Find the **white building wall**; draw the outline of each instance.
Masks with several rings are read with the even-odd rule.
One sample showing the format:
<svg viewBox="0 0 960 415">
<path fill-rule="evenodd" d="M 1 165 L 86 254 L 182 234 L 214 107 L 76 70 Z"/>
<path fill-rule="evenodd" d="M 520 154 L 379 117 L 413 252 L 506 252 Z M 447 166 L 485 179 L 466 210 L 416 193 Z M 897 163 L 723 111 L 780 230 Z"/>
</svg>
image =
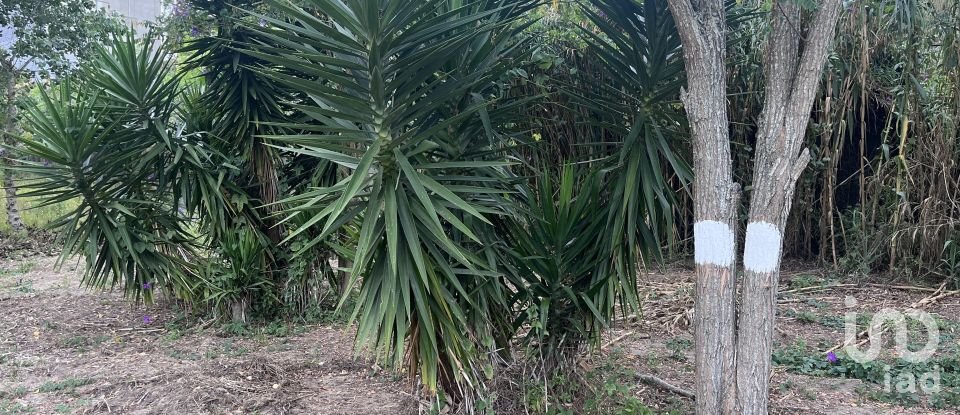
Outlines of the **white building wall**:
<svg viewBox="0 0 960 415">
<path fill-rule="evenodd" d="M 123 17 L 127 24 L 134 26 L 139 31 L 144 30 L 148 22 L 156 22 L 157 18 L 163 13 L 163 4 L 162 0 L 97 0 L 97 5 L 118 13 Z"/>
</svg>

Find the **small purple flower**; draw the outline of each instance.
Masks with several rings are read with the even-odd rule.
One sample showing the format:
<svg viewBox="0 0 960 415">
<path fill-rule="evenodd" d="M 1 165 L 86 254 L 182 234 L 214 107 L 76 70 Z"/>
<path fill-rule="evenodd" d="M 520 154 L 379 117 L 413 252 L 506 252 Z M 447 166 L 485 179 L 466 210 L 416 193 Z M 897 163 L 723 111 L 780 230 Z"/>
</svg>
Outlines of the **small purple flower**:
<svg viewBox="0 0 960 415">
<path fill-rule="evenodd" d="M 195 37 L 200 35 L 200 29 L 195 26 L 191 28 L 190 33 L 192 36 L 196 36 Z"/>
<path fill-rule="evenodd" d="M 152 288 L 152 283 L 148 282 L 146 282 L 142 284 L 142 289 L 145 290 L 151 290 Z"/>
<path fill-rule="evenodd" d="M 839 360 L 833 351 L 827 353 L 827 361 L 831 363 L 835 363 Z"/>
<path fill-rule="evenodd" d="M 148 315 L 145 315 L 143 318 L 143 323 L 148 325 L 152 323 L 153 322 L 153 318 Z"/>
<path fill-rule="evenodd" d="M 267 26 L 267 22 L 264 18 L 260 18 L 258 22 L 259 26 L 261 27 L 265 27 Z"/>
</svg>

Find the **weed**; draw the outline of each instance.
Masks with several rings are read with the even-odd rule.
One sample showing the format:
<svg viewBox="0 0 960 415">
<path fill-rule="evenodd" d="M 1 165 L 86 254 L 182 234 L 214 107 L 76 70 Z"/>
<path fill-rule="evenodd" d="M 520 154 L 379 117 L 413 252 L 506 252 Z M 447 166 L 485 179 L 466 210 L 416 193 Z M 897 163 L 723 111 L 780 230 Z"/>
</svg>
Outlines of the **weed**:
<svg viewBox="0 0 960 415">
<path fill-rule="evenodd" d="M 111 338 L 106 335 L 99 335 L 92 338 L 80 335 L 75 335 L 64 339 L 60 342 L 63 347 L 74 349 L 81 352 L 89 350 L 92 347 L 97 347 Z"/>
<path fill-rule="evenodd" d="M 796 386 L 795 385 L 793 381 L 788 379 L 782 383 L 777 386 L 777 388 L 781 394 L 792 389 Z"/>
<path fill-rule="evenodd" d="M 321 324 L 325 325 L 336 324 L 345 324 L 349 321 L 350 311 L 354 310 L 354 305 L 356 301 L 356 294 L 351 294 L 347 299 L 344 304 L 339 310 L 331 306 L 320 304 L 316 304 L 306 309 L 303 315 L 303 322 L 310 324 Z"/>
<path fill-rule="evenodd" d="M 182 331 L 178 328 L 174 327 L 168 327 L 171 325 L 167 325 L 167 331 L 164 337 L 164 341 L 169 344 L 175 342 L 180 339 L 183 335 Z"/>
<path fill-rule="evenodd" d="M 636 385 L 635 374 L 620 363 L 623 357 L 622 350 L 617 349 L 601 360 L 595 368 L 584 373 L 575 379 L 571 379 L 558 375 L 554 376 L 545 383 L 542 379 L 530 379 L 524 386 L 523 398 L 530 413 L 548 415 L 594 414 L 599 415 L 654 415 L 653 410 L 644 404 L 633 392 Z M 660 413 L 671 414 L 685 413 L 684 403 L 677 402 L 674 408 Z M 681 348 L 686 347 L 684 341 L 679 340 L 675 343 Z M 490 401 L 485 401 L 482 405 L 490 406 Z"/>
<path fill-rule="evenodd" d="M 827 307 L 829 304 L 823 301 L 814 298 L 810 298 L 805 301 L 807 305 L 814 307 L 821 310 Z"/>
<path fill-rule="evenodd" d="M 61 381 L 53 381 L 45 383 L 39 387 L 38 392 L 43 393 L 57 392 L 68 393 L 72 393 L 77 388 L 93 383 L 94 379 L 84 378 L 68 378 Z"/>
<path fill-rule="evenodd" d="M 249 353 L 249 349 L 242 346 L 235 345 L 232 340 L 228 340 L 224 342 L 222 350 L 225 355 L 232 357 L 238 357 L 243 356 Z"/>
<path fill-rule="evenodd" d="M 91 341 L 85 336 L 79 335 L 74 336 L 62 340 L 61 344 L 65 347 L 76 349 L 84 349 L 91 345 Z"/>
<path fill-rule="evenodd" d="M 29 272 L 35 268 L 37 264 L 35 260 L 28 260 L 18 264 L 15 268 L 12 269 L 0 268 L 0 278 L 10 276 L 20 276 Z"/>
<path fill-rule="evenodd" d="M 22 293 L 30 293 L 34 292 L 33 285 L 33 280 L 23 280 L 21 279 L 18 283 L 14 285 L 16 291 Z"/>
<path fill-rule="evenodd" d="M 797 313 L 796 318 L 798 321 L 809 324 L 816 323 L 820 321 L 820 317 L 816 314 L 810 311 L 804 311 Z"/>
<path fill-rule="evenodd" d="M 238 357 L 243 356 L 249 353 L 249 349 L 242 346 L 235 345 L 233 339 L 228 339 L 218 348 L 211 348 L 206 350 L 204 357 L 208 359 L 213 359 L 222 355 L 230 357 Z"/>
<path fill-rule="evenodd" d="M 4 400 L 0 400 L 0 415 L 10 415 L 27 414 L 35 412 L 30 406 L 23 404 L 10 400 L 2 399 Z"/>
<path fill-rule="evenodd" d="M 687 360 L 685 352 L 691 349 L 693 345 L 692 340 L 680 337 L 674 337 L 666 342 L 666 346 L 671 352 L 670 358 L 677 361 L 685 361 Z"/>
<path fill-rule="evenodd" d="M 10 390 L 4 391 L 0 391 L 0 399 L 5 399 L 10 398 L 14 399 L 21 398 L 29 392 L 25 386 L 18 386 Z"/>
<path fill-rule="evenodd" d="M 28 260 L 18 264 L 15 270 L 16 273 L 21 275 L 29 272 L 33 270 L 37 266 L 37 262 L 34 260 Z"/>
<path fill-rule="evenodd" d="M 823 279 L 817 276 L 813 275 L 799 275 L 790 280 L 790 289 L 801 289 L 819 286 L 823 284 Z"/>
<path fill-rule="evenodd" d="M 169 349 L 165 352 L 167 356 L 175 359 L 184 360 L 189 360 L 194 361 L 199 360 L 202 358 L 199 354 L 191 352 L 187 352 L 177 349 Z"/>
<path fill-rule="evenodd" d="M 650 368 L 653 372 L 658 372 L 662 361 L 655 352 L 649 352 L 645 357 L 646 362 L 646 366 Z"/>
<path fill-rule="evenodd" d="M 292 330 L 293 332 L 292 326 L 281 321 L 275 321 L 270 323 L 270 324 L 263 328 L 263 332 L 269 336 L 278 337 L 285 337 L 291 334 Z"/>
<path fill-rule="evenodd" d="M 818 322 L 822 325 L 829 328 L 837 330 L 845 328 L 845 321 L 842 317 L 834 315 L 830 315 L 828 316 L 820 316 L 820 317 Z M 863 321 L 863 326 L 870 323 L 867 321 Z"/>
<path fill-rule="evenodd" d="M 223 333 L 229 336 L 242 336 L 249 335 L 251 332 L 248 327 L 248 325 L 242 322 L 234 321 L 224 324 L 221 328 Z"/>
</svg>

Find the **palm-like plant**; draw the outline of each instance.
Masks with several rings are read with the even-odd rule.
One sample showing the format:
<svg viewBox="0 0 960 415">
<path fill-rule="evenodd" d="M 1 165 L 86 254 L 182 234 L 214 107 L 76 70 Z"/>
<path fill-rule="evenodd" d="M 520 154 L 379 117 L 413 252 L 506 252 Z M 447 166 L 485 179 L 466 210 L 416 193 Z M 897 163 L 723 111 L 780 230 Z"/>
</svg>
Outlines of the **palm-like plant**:
<svg viewBox="0 0 960 415">
<path fill-rule="evenodd" d="M 274 216 L 283 183 L 280 178 L 285 159 L 262 136 L 282 132 L 284 127 L 279 126 L 286 116 L 280 103 L 290 95 L 286 89 L 251 69 L 258 60 L 235 49 L 247 42 L 252 33 L 236 21 L 244 16 L 241 11 L 217 4 L 207 4 L 220 14 L 216 37 L 204 37 L 191 42 L 181 51 L 191 53 L 183 69 L 201 73 L 202 91 L 190 101 L 190 113 L 184 119 L 194 120 L 195 133 L 204 136 L 204 142 L 229 162 L 232 168 L 218 170 L 224 174 L 220 190 L 230 197 L 231 204 L 209 206 L 204 203 L 205 197 L 201 196 L 187 203 L 189 210 L 202 209 L 199 215 L 210 246 L 230 262 L 244 262 L 243 258 L 231 255 L 241 251 L 222 249 L 234 244 L 237 238 L 255 238 L 265 259 L 256 270 L 269 284 L 248 280 L 243 275 L 231 272 L 226 275 L 212 276 L 206 280 L 220 282 L 209 285 L 208 297 L 221 299 L 228 292 L 243 292 L 248 293 L 239 297 L 232 295 L 231 308 L 243 303 L 247 309 L 257 296 L 263 311 L 275 311 L 279 296 L 274 289 L 306 295 L 304 287 L 316 280 L 314 272 L 306 272 L 294 279 L 286 278 L 290 265 L 286 249 L 279 244 L 285 232 Z M 202 181 L 194 180 L 197 190 L 210 187 Z M 303 305 L 306 301 L 302 298 L 293 303 Z M 234 267 L 216 268 L 228 272 Z M 232 315 L 246 315 L 247 311 L 237 312 Z M 268 295 L 254 296 L 254 292 L 262 292 Z"/>
<path fill-rule="evenodd" d="M 504 156 L 497 152 L 499 117 L 511 114 L 492 104 L 492 83 L 504 74 L 516 43 L 517 19 L 531 2 L 430 0 L 414 3 L 384 0 L 310 0 L 301 7 L 281 0 L 271 2 L 287 19 L 258 16 L 270 25 L 258 30 L 261 40 L 250 45 L 244 52 L 274 66 L 260 66 L 261 73 L 304 95 L 291 107 L 302 115 L 301 122 L 285 126 L 300 132 L 263 137 L 286 144 L 285 150 L 337 163 L 347 174 L 336 184 L 308 190 L 284 200 L 290 208 L 289 218 L 308 217 L 287 239 L 316 228 L 317 233 L 306 246 L 316 245 L 348 223 L 359 224 L 350 285 L 362 281 L 355 316 L 359 318 L 358 344 L 371 346 L 381 360 L 395 364 L 407 357 L 410 374 L 418 372 L 429 391 L 440 382 L 452 393 L 458 383 L 473 385 L 477 379 L 476 344 L 489 335 L 489 321 L 467 321 L 475 309 L 492 306 L 477 298 L 477 291 L 490 288 L 496 275 L 488 257 L 476 255 L 482 245 L 482 230 L 489 227 L 489 216 L 503 212 Z"/>
<path fill-rule="evenodd" d="M 611 207 L 604 202 L 601 177 L 595 173 L 578 174 L 573 166 L 565 166 L 556 179 L 549 173 L 544 173 L 536 189 L 525 188 L 516 196 L 521 202 L 521 214 L 505 220 L 501 231 L 506 247 L 502 251 L 504 268 L 515 291 L 518 308 L 516 327 L 527 326 L 531 328 L 524 338 L 531 351 L 543 360 L 543 372 L 550 375 L 565 368 L 587 342 L 597 340 L 600 329 L 610 321 L 613 309 L 597 306 L 612 301 L 610 287 L 620 276 L 611 264 L 610 255 L 602 241 L 606 234 L 606 213 Z"/>
<path fill-rule="evenodd" d="M 576 101 L 591 111 L 592 122 L 620 144 L 607 159 L 603 169 L 609 172 L 604 178 L 608 201 L 606 236 L 599 241 L 606 246 L 621 278 L 606 288 L 612 292 L 608 300 L 596 305 L 601 309 L 614 308 L 614 299 L 621 298 L 623 304 L 634 304 L 636 265 L 660 257 L 660 249 L 665 239 L 674 235 L 675 189 L 679 186 L 686 186 L 691 174 L 682 154 L 685 118 L 679 108 L 679 97 L 684 77 L 679 35 L 665 2 L 653 0 L 594 0 L 582 10 L 597 29 L 581 31 L 603 74 L 592 87 L 568 92 L 576 96 Z"/>
<path fill-rule="evenodd" d="M 52 225 L 63 230 L 65 246 L 62 259 L 81 253 L 88 261 L 83 283 L 94 287 L 121 287 L 133 298 L 151 300 L 151 286 L 168 286 L 184 296 L 191 293 L 195 269 L 190 262 L 197 240 L 181 219 L 176 196 L 184 187 L 181 171 L 203 172 L 210 156 L 207 150 L 189 137 L 178 134 L 173 122 L 180 79 L 174 72 L 171 56 L 152 42 L 152 36 L 138 42 L 129 36 L 116 38 L 98 50 L 93 63 L 83 70 L 84 83 L 77 85 L 68 81 L 63 83 L 54 97 L 42 92 L 42 105 L 29 110 L 26 119 L 33 138 L 23 138 L 23 153 L 40 162 L 24 160 L 22 169 L 34 179 L 27 185 L 28 195 L 47 197 L 47 204 L 78 198 L 79 205 Z"/>
</svg>

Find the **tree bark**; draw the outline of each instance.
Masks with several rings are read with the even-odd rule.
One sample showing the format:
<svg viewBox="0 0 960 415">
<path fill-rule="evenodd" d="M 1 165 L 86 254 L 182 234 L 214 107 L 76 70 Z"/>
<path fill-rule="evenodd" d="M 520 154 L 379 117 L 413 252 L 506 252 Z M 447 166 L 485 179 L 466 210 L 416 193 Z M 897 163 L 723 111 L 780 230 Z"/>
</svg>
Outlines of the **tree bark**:
<svg viewBox="0 0 960 415">
<path fill-rule="evenodd" d="M 810 159 L 809 152 L 802 148 L 812 107 L 829 49 L 834 37 L 834 30 L 839 14 L 840 0 L 826 0 L 821 3 L 807 31 L 807 38 L 799 55 L 801 40 L 801 9 L 793 1 L 777 1 L 771 12 L 771 28 L 764 67 L 766 79 L 764 105 L 759 121 L 752 195 L 744 248 L 744 274 L 737 340 L 737 414 L 764 415 L 768 413 L 768 393 L 778 284 L 783 234 L 797 182 Z"/>
<path fill-rule="evenodd" d="M 20 217 L 17 200 L 17 189 L 13 172 L 10 168 L 11 164 L 6 148 L 0 146 L 0 171 L 4 176 L 3 187 L 5 191 L 7 220 L 12 232 L 16 233 L 23 232 L 24 226 Z M 6 71 L 8 76 L 4 97 L 6 107 L 3 128 L 2 144 L 13 145 L 13 139 L 18 133 L 16 98 L 17 98 L 17 75 L 12 71 Z"/>
<path fill-rule="evenodd" d="M 699 414 L 733 413 L 735 401 L 735 349 L 734 344 L 736 277 L 735 260 L 735 228 L 739 189 L 733 182 L 726 100 L 725 36 L 726 26 L 723 0 L 668 0 L 681 38 L 689 88 L 681 96 L 688 116 L 693 137 L 694 201 L 694 237 L 696 269 L 696 293 L 694 325 L 695 336 L 696 408 Z"/>
</svg>

